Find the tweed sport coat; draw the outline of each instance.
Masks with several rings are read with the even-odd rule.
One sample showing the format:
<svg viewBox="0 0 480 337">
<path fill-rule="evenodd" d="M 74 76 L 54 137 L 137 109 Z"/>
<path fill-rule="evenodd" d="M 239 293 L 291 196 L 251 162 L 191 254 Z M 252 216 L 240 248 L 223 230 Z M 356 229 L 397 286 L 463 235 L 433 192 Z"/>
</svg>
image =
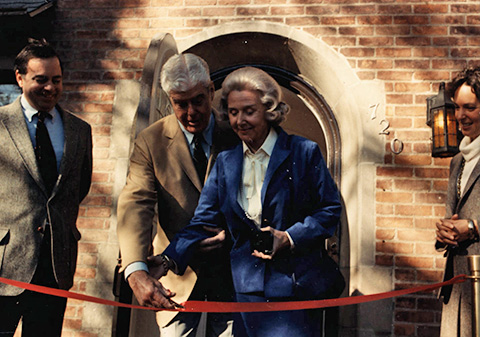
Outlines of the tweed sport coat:
<svg viewBox="0 0 480 337">
<path fill-rule="evenodd" d="M 0 276 L 6 278 L 29 283 L 32 279 L 37 265 L 43 233 L 37 229 L 49 222 L 53 246 L 52 260 L 56 279 L 60 289 L 68 290 L 72 286 L 76 266 L 78 241 L 81 235 L 76 226 L 79 205 L 90 189 L 92 166 L 92 141 L 90 125 L 57 105 L 63 121 L 65 142 L 64 151 L 60 166 L 58 179 L 50 196 L 47 193 L 40 174 L 31 140 L 20 104 L 20 97 L 11 104 L 0 108 Z M 22 293 L 23 289 L 0 283 L 0 296 L 14 296 Z"/>
<path fill-rule="evenodd" d="M 161 119 L 142 131 L 137 137 L 131 157 L 127 182 L 119 197 L 117 212 L 118 221 L 117 230 L 121 253 L 123 269 L 131 263 L 138 261 L 145 262 L 148 255 L 161 253 L 178 231 L 188 224 L 195 211 L 203 184 L 198 177 L 186 139 L 178 123 L 176 116 L 172 114 Z M 226 122 L 216 120 L 213 135 L 213 142 L 207 169 L 207 175 L 211 170 L 219 152 L 238 143 L 238 139 Z M 176 290 L 175 301 L 182 302 L 188 299 L 197 281 L 196 274 L 190 267 L 184 276 L 178 276 L 170 272 L 161 282 L 168 288 Z M 168 324 L 177 312 L 161 311 L 157 313 L 157 323 L 161 326 Z M 228 253 L 224 252 L 226 267 L 228 273 Z M 198 256 L 198 262 L 204 260 L 206 256 Z M 221 261 L 220 253 L 217 260 Z"/>
<path fill-rule="evenodd" d="M 441 289 L 440 295 L 444 302 L 442 314 L 441 332 L 441 336 L 460 336 L 465 337 L 472 336 L 471 309 L 472 308 L 471 295 L 471 282 L 465 282 L 460 284 L 456 284 L 451 287 L 445 287 Z M 459 174 L 462 158 L 462 154 L 458 153 L 451 161 L 450 166 L 450 176 L 448 185 L 446 205 L 446 218 L 451 218 L 453 214 L 458 214 L 460 219 L 474 219 L 480 222 L 480 213 L 479 209 L 480 197 L 480 161 L 476 166 L 468 179 L 464 194 L 459 201 L 457 198 L 457 178 Z M 447 259 L 444 279 L 449 279 L 455 275 L 464 274 L 469 274 L 466 255 L 480 254 L 480 243 L 468 241 L 461 244 L 459 248 L 448 248 L 445 252 Z M 437 241 L 436 248 L 441 249 L 442 245 Z"/>
<path fill-rule="evenodd" d="M 302 137 L 287 135 L 281 128 L 277 128 L 278 136 L 266 173 L 261 193 L 262 207 L 262 226 L 270 226 L 282 231 L 288 231 L 295 244 L 293 251 L 285 251 L 270 261 L 257 258 L 251 255 L 251 234 L 258 230 L 255 224 L 249 219 L 237 201 L 237 195 L 241 181 L 243 165 L 243 152 L 241 144 L 235 148 L 221 153 L 207 181 L 199 201 L 199 205 L 191 222 L 183 231 L 178 234 L 165 251 L 177 264 L 181 273 L 195 251 L 195 243 L 206 237 L 207 233 L 203 230 L 203 226 L 228 226 L 234 244 L 230 253 L 232 273 L 236 293 L 264 292 L 265 297 L 315 298 L 320 284 L 328 288 L 336 275 L 325 272 L 322 264 L 326 257 L 324 239 L 331 236 L 339 223 L 341 208 L 338 191 L 328 171 L 317 144 Z"/>
</svg>

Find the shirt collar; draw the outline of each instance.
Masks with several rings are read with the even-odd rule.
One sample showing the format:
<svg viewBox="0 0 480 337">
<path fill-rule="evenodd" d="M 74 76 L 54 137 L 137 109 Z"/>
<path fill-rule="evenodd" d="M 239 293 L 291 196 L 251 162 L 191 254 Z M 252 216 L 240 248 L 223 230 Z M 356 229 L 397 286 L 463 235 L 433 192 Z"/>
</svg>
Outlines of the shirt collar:
<svg viewBox="0 0 480 337">
<path fill-rule="evenodd" d="M 269 135 L 268 133 L 267 137 L 262 145 L 256 152 L 257 153 L 261 151 L 265 152 L 268 156 L 271 156 L 277 140 L 278 138 L 278 134 L 272 126 L 270 129 Z M 247 151 L 251 152 L 245 142 L 242 142 L 243 146 L 243 151 L 244 155 Z"/>
<path fill-rule="evenodd" d="M 207 127 L 202 133 L 204 139 L 209 146 L 212 146 L 213 138 L 213 132 L 215 120 L 213 113 L 212 113 L 210 117 L 209 123 Z M 177 118 L 177 121 L 188 142 L 188 144 L 192 144 L 193 140 L 194 134 L 186 130 L 180 121 Z"/>
<path fill-rule="evenodd" d="M 25 115 L 29 122 L 32 122 L 32 119 L 34 115 L 38 113 L 38 110 L 31 106 L 30 104 L 23 94 L 21 96 L 21 103 L 22 109 Z M 52 117 L 52 123 L 54 123 L 56 115 L 57 115 L 56 108 L 51 109 L 53 110 L 46 112 L 49 113 Z"/>
</svg>

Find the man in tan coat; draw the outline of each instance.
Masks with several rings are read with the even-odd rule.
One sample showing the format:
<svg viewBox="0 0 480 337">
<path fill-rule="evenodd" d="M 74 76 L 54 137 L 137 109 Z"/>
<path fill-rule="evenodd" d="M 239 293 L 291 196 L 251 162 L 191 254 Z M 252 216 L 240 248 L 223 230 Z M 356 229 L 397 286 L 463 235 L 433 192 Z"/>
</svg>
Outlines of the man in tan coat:
<svg viewBox="0 0 480 337">
<path fill-rule="evenodd" d="M 177 232 L 188 224 L 194 213 L 207 173 L 211 170 L 218 152 L 235 144 L 237 140 L 227 123 L 218 120 L 212 108 L 214 89 L 206 62 L 193 54 L 172 56 L 164 65 L 161 75 L 161 87 L 168 94 L 174 113 L 156 122 L 138 135 L 131 158 L 127 183 L 119 198 L 118 209 L 118 235 L 125 277 L 140 304 L 153 307 L 162 307 L 163 294 L 171 297 L 171 293 L 149 274 L 148 257 L 162 252 Z M 170 272 L 162 281 L 166 288 L 173 289 L 176 293 L 174 300 L 178 302 L 193 300 L 233 301 L 233 290 L 229 262 L 228 234 L 223 230 L 212 232 L 212 237 L 201 242 L 190 269 L 181 277 Z M 162 337 L 194 336 L 200 320 L 200 314 L 161 311 L 156 315 Z M 207 336 L 231 336 L 233 322 L 230 314 L 208 314 L 207 319 Z"/>
</svg>

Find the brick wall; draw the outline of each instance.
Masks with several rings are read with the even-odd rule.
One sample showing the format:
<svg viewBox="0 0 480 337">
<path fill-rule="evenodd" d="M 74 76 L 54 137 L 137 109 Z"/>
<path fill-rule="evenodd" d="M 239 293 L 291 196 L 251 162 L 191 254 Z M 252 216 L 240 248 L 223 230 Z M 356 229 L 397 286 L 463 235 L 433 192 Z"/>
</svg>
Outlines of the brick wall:
<svg viewBox="0 0 480 337">
<path fill-rule="evenodd" d="M 386 152 L 384 164 L 378 166 L 376 184 L 376 264 L 394 270 L 394 289 L 439 281 L 444 260 L 433 248 L 435 219 L 443 216 L 449 159 L 433 159 L 430 154 L 430 130 L 425 124 L 426 97 L 436 93 L 440 81 L 448 81 L 454 73 L 468 64 L 473 64 L 480 52 L 480 4 L 472 0 L 457 1 L 323 0 L 58 0 L 54 40 L 64 60 L 66 85 L 64 103 L 93 125 L 94 143 L 94 173 L 92 189 L 81 210 L 79 225 L 82 235 L 76 281 L 74 291 L 87 292 L 88 284 L 100 273 L 111 273 L 102 269 L 98 257 L 98 251 L 103 243 L 112 241 L 110 224 L 113 214 L 112 194 L 115 160 L 110 157 L 112 112 L 115 85 L 118 80 L 140 78 L 147 47 L 152 37 L 161 32 L 168 32 L 178 39 L 190 36 L 208 27 L 238 20 L 263 20 L 284 24 L 306 32 L 325 42 L 344 56 L 361 80 L 377 80 L 384 84 L 386 93 L 386 117 L 390 123 L 389 134 L 385 141 Z M 396 336 L 437 336 L 441 308 L 432 293 L 396 298 L 392 334 Z M 65 336 L 97 337 L 102 335 L 90 329 L 83 319 L 84 303 L 70 300 L 65 321 Z M 399 156 L 390 153 L 390 141 L 395 138 L 402 140 L 405 148 Z"/>
</svg>

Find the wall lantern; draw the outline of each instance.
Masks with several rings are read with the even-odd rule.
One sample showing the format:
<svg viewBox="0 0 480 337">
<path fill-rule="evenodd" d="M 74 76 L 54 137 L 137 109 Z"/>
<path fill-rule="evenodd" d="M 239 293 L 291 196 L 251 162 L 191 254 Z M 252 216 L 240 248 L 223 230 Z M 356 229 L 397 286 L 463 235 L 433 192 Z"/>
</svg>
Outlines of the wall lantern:
<svg viewBox="0 0 480 337">
<path fill-rule="evenodd" d="M 451 157 L 460 151 L 458 148 L 462 135 L 458 130 L 459 128 L 458 123 L 455 117 L 455 105 L 445 93 L 445 83 L 441 81 L 438 94 L 427 98 L 427 122 L 426 124 L 432 128 L 432 157 Z"/>
</svg>

